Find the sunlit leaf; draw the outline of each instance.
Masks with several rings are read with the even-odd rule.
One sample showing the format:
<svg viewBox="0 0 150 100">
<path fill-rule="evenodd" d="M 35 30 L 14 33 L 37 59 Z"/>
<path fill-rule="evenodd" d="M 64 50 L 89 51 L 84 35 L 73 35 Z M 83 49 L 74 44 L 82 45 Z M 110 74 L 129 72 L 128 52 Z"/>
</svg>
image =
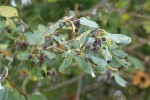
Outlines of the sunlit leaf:
<svg viewBox="0 0 150 100">
<path fill-rule="evenodd" d="M 0 6 L 0 16 L 7 17 L 18 17 L 18 13 L 16 9 L 16 8 L 9 6 Z"/>
<path fill-rule="evenodd" d="M 125 35 L 121 34 L 110 34 L 108 35 L 110 39 L 110 40 L 117 43 L 128 44 L 131 42 L 131 38 Z"/>
<path fill-rule="evenodd" d="M 83 25 L 93 28 L 98 28 L 99 27 L 97 23 L 84 17 L 81 17 L 80 19 L 80 23 Z"/>
<path fill-rule="evenodd" d="M 126 83 L 128 83 L 122 78 L 116 74 L 115 75 L 115 80 L 120 86 L 125 87 L 126 87 Z"/>
<path fill-rule="evenodd" d="M 0 50 L 4 50 L 9 46 L 7 44 L 0 44 Z"/>
</svg>

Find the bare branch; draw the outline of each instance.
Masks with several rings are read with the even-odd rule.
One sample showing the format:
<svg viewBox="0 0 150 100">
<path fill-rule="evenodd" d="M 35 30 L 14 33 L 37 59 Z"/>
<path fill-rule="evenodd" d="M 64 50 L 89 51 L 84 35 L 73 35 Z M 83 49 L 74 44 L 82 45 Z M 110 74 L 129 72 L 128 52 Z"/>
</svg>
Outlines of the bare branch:
<svg viewBox="0 0 150 100">
<path fill-rule="evenodd" d="M 28 100 L 28 99 L 27 95 L 17 88 L 17 87 L 7 76 L 6 79 L 11 85 L 13 87 L 21 94 L 25 97 L 26 100 Z"/>
</svg>

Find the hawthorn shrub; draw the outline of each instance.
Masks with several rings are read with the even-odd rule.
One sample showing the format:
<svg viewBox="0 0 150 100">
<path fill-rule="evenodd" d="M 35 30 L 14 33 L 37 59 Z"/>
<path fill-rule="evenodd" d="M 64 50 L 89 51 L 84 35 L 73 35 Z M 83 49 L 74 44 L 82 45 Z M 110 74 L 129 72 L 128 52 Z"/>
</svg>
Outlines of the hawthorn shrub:
<svg viewBox="0 0 150 100">
<path fill-rule="evenodd" d="M 131 38 L 125 35 L 121 34 L 113 34 L 103 29 L 95 22 L 85 17 L 77 18 L 75 16 L 65 17 L 59 20 L 55 23 L 46 26 L 39 24 L 37 29 L 33 31 L 31 30 L 29 25 L 27 25 L 19 18 L 17 10 L 15 8 L 7 6 L 0 6 L 0 65 L 1 71 L 0 82 L 0 100 L 21 100 L 25 97 L 26 99 L 37 100 L 45 100 L 45 97 L 42 95 L 38 96 L 34 95 L 28 95 L 28 96 L 19 89 L 15 85 L 9 77 L 12 73 L 16 73 L 14 76 L 16 80 L 21 80 L 20 76 L 28 75 L 31 80 L 36 81 L 41 81 L 48 76 L 50 79 L 55 81 L 60 74 L 65 74 L 75 66 L 75 67 L 79 67 L 82 72 L 89 74 L 89 77 L 95 77 L 99 74 L 106 74 L 106 81 L 115 80 L 120 86 L 125 87 L 127 82 L 120 76 L 118 68 L 122 68 L 129 71 L 131 65 L 142 68 L 141 66 L 143 66 L 138 59 L 129 55 L 122 50 L 123 47 L 131 42 Z M 6 86 L 4 83 L 2 87 L 1 82 L 8 81 L 20 94 L 16 93 Z M 51 70 L 53 66 L 57 70 Z M 18 82 L 17 86 L 20 86 Z"/>
</svg>

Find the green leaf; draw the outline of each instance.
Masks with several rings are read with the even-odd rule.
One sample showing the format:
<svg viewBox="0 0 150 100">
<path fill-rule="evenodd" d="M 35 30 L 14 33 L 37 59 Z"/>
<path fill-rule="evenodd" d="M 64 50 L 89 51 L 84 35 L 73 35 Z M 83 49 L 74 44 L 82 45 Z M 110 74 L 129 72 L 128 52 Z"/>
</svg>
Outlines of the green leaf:
<svg viewBox="0 0 150 100">
<path fill-rule="evenodd" d="M 85 45 L 88 40 L 89 36 L 88 33 L 89 35 L 90 31 L 87 31 L 83 33 L 76 39 L 79 41 L 80 48 L 84 45 Z"/>
<path fill-rule="evenodd" d="M 136 67 L 134 68 L 141 69 L 143 70 L 144 68 L 144 66 L 142 62 L 138 59 L 134 57 L 130 56 L 129 55 L 127 59 L 129 59 L 127 60 L 131 62 L 131 64 L 132 64 Z"/>
<path fill-rule="evenodd" d="M 115 80 L 120 86 L 125 87 L 126 87 L 126 83 L 127 83 L 124 79 L 119 76 L 115 74 Z"/>
<path fill-rule="evenodd" d="M 71 52 L 69 51 L 64 54 L 65 58 L 63 62 L 59 67 L 59 71 L 63 73 L 64 73 L 64 70 L 70 65 L 71 65 L 72 62 L 72 58 L 69 53 Z"/>
<path fill-rule="evenodd" d="M 59 23 L 60 25 L 59 21 L 53 25 L 50 26 L 47 32 L 47 34 L 53 34 L 56 29 L 59 28 Z"/>
<path fill-rule="evenodd" d="M 9 56 L 7 56 L 3 59 L 9 60 L 7 61 L 13 62 L 13 57 Z M 0 54 L 0 58 L 3 58 L 3 54 Z"/>
<path fill-rule="evenodd" d="M 46 31 L 46 27 L 45 26 L 40 24 L 39 26 L 38 24 L 38 31 L 41 32 L 45 32 Z"/>
<path fill-rule="evenodd" d="M 16 8 L 9 6 L 0 6 L 0 16 L 7 17 L 18 17 L 18 13 L 16 9 Z"/>
<path fill-rule="evenodd" d="M 61 39 L 58 37 L 54 35 L 52 35 L 52 38 L 60 44 L 61 44 Z"/>
<path fill-rule="evenodd" d="M 93 28 L 99 28 L 98 24 L 95 22 L 84 17 L 81 17 L 80 20 L 80 24 Z"/>
<path fill-rule="evenodd" d="M 110 40 L 117 43 L 125 44 L 129 44 L 131 42 L 131 38 L 125 35 L 121 34 L 111 34 L 109 33 L 108 35 Z"/>
<path fill-rule="evenodd" d="M 36 33 L 32 34 L 27 34 L 27 40 L 29 44 L 34 45 L 39 44 L 40 45 L 45 43 L 45 38 L 44 33 Z"/>
<path fill-rule="evenodd" d="M 42 76 L 43 78 L 41 71 L 43 70 L 39 67 L 34 67 L 31 71 L 31 77 L 32 75 L 31 79 L 34 81 L 38 81 L 42 79 Z"/>
<path fill-rule="evenodd" d="M 91 58 L 92 61 L 96 64 L 102 66 L 100 67 L 104 67 L 108 64 L 107 63 L 104 59 L 100 58 L 101 57 L 96 54 L 92 52 L 94 51 L 87 51 L 86 53 L 86 57 Z"/>
<path fill-rule="evenodd" d="M 118 68 L 119 67 L 121 67 L 121 64 L 117 62 L 117 60 L 113 58 L 109 64 L 110 66 Z"/>
<path fill-rule="evenodd" d="M 105 45 L 106 49 L 102 49 L 102 54 L 104 57 L 106 61 L 108 61 L 112 60 L 112 56 L 110 52 L 109 51 L 107 45 L 106 47 Z"/>
<path fill-rule="evenodd" d="M 105 60 L 95 56 L 92 56 L 90 57 L 93 62 L 98 65 L 105 67 L 107 64 L 107 62 Z"/>
<path fill-rule="evenodd" d="M 80 58 L 81 57 L 76 56 L 75 52 L 71 52 L 71 55 L 72 57 L 81 69 L 87 73 L 91 74 L 93 76 L 91 77 L 96 77 L 93 71 L 92 67 L 89 62 L 86 62 Z"/>
<path fill-rule="evenodd" d="M 44 62 L 44 64 L 42 64 L 41 68 L 43 69 L 40 69 L 46 73 L 47 71 L 47 66 Z"/>
<path fill-rule="evenodd" d="M 0 100 L 8 100 L 8 95 L 9 97 L 8 91 L 10 91 L 6 88 L 5 87 L 2 91 L 1 89 L 0 96 Z"/>
<path fill-rule="evenodd" d="M 54 59 L 56 57 L 55 53 L 48 51 L 43 51 L 46 56 L 50 59 Z"/>
<path fill-rule="evenodd" d="M 9 46 L 7 44 L 0 44 L 0 50 L 4 50 Z"/>
<path fill-rule="evenodd" d="M 21 95 L 16 92 L 18 91 L 12 91 L 5 87 L 3 90 L 0 90 L 0 100 L 25 100 L 24 96 Z"/>
<path fill-rule="evenodd" d="M 17 56 L 18 59 L 21 60 L 28 60 L 29 58 L 29 52 L 27 51 L 23 51 L 25 52 L 19 52 Z"/>
<path fill-rule="evenodd" d="M 124 66 L 126 68 L 128 68 L 130 65 L 125 59 L 121 59 L 115 56 L 114 55 L 114 59 L 119 63 L 117 64 Z M 120 65 L 119 67 L 121 67 Z"/>
<path fill-rule="evenodd" d="M 124 58 L 128 56 L 128 54 L 121 50 L 113 50 L 113 52 L 112 50 L 113 54 L 117 56 L 117 57 Z"/>
</svg>

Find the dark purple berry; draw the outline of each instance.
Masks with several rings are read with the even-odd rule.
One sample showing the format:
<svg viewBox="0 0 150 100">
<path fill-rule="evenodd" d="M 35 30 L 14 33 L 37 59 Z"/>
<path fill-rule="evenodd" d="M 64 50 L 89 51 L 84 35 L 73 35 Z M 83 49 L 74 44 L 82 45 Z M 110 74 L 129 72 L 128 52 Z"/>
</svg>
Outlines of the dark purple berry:
<svg viewBox="0 0 150 100">
<path fill-rule="evenodd" d="M 96 44 L 95 48 L 98 49 L 100 48 L 100 44 Z"/>
<path fill-rule="evenodd" d="M 65 24 L 66 27 L 69 27 L 71 25 L 70 22 L 67 21 Z"/>
<path fill-rule="evenodd" d="M 93 43 L 93 46 L 96 46 L 97 44 L 97 42 L 95 40 Z"/>
<path fill-rule="evenodd" d="M 77 20 L 73 22 L 76 27 L 79 28 L 80 26 L 80 20 Z"/>
<path fill-rule="evenodd" d="M 76 27 L 75 32 L 78 32 L 78 29 Z"/>
<path fill-rule="evenodd" d="M 23 46 L 25 47 L 28 46 L 28 42 L 23 42 Z"/>
<path fill-rule="evenodd" d="M 93 51 L 94 53 L 98 53 L 98 49 L 94 48 Z"/>
<path fill-rule="evenodd" d="M 102 41 L 104 41 L 105 43 L 106 39 L 105 37 L 104 37 L 102 37 Z"/>
<path fill-rule="evenodd" d="M 92 37 L 96 37 L 97 36 L 97 32 L 92 32 L 91 35 L 92 33 Z"/>
<path fill-rule="evenodd" d="M 80 24 L 80 20 L 79 19 L 75 21 L 78 22 L 76 23 Z"/>
<path fill-rule="evenodd" d="M 58 32 L 54 35 L 58 37 L 60 36 L 60 32 Z"/>
<path fill-rule="evenodd" d="M 89 50 L 93 50 L 94 48 L 94 46 L 93 45 L 89 45 Z"/>
<path fill-rule="evenodd" d="M 56 76 L 56 72 L 52 72 L 52 77 L 55 77 Z"/>
<path fill-rule="evenodd" d="M 51 76 L 51 72 L 49 70 L 47 73 L 47 76 Z"/>
<path fill-rule="evenodd" d="M 40 62 L 38 62 L 37 65 L 40 66 L 43 64 Z"/>
<path fill-rule="evenodd" d="M 98 44 L 102 41 L 98 38 L 95 39 L 96 43 L 98 43 Z"/>
<path fill-rule="evenodd" d="M 64 26 L 64 24 L 62 23 L 58 25 L 60 26 L 58 27 L 63 28 Z"/>
</svg>

